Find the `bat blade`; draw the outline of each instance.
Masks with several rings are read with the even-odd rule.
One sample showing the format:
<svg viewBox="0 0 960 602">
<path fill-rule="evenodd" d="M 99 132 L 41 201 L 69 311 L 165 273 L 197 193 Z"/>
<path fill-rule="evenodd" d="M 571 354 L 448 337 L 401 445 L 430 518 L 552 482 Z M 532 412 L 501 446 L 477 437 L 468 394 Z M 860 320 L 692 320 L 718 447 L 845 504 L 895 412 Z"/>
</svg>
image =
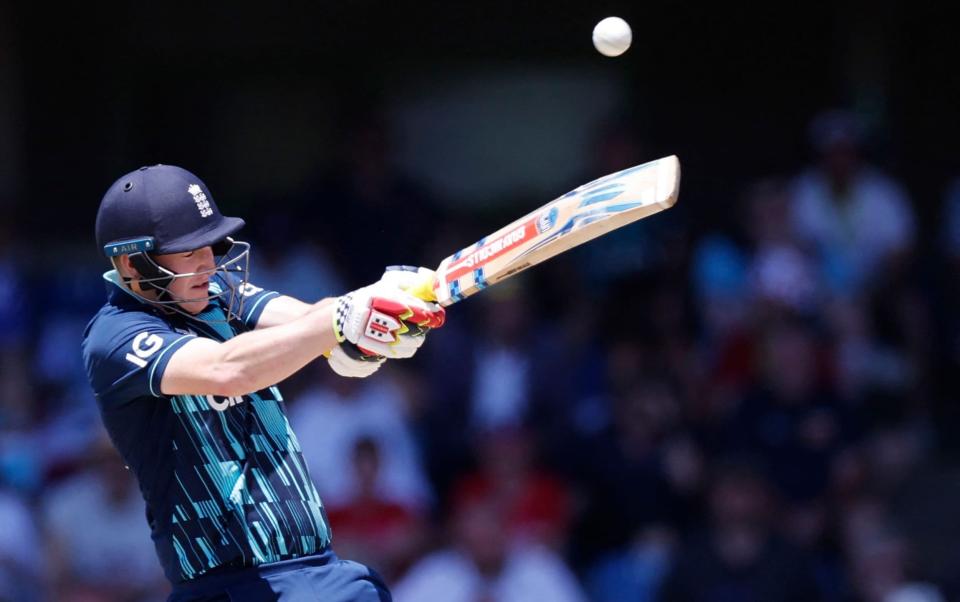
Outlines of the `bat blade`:
<svg viewBox="0 0 960 602">
<path fill-rule="evenodd" d="M 679 189 L 680 169 L 678 158 L 672 155 L 608 175 L 581 186 L 444 259 L 436 270 L 433 278 L 409 290 L 418 297 L 448 306 L 552 257 L 608 232 L 671 207 L 676 201 Z"/>
</svg>

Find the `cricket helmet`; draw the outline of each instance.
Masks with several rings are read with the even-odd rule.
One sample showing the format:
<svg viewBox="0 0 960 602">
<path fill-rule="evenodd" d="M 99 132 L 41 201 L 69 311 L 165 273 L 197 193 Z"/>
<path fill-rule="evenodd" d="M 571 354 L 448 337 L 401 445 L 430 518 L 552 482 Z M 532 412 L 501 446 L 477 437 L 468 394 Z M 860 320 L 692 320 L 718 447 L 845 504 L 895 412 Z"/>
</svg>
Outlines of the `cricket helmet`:
<svg viewBox="0 0 960 602">
<path fill-rule="evenodd" d="M 197 176 L 182 168 L 169 165 L 155 165 L 142 167 L 121 177 L 108 189 L 100 204 L 96 221 L 96 241 L 102 253 L 113 261 L 120 255 L 129 255 L 132 264 L 140 274 L 140 289 L 157 291 L 157 299 L 140 297 L 144 301 L 193 317 L 177 307 L 178 303 L 202 299 L 174 299 L 169 288 L 175 278 L 195 276 L 200 273 L 176 274 L 155 262 L 153 256 L 191 251 L 210 246 L 217 260 L 215 267 L 204 273 L 221 273 L 228 284 L 227 291 L 212 285 L 208 301 L 230 294 L 228 308 L 239 313 L 234 302 L 246 284 L 249 264 L 249 244 L 231 238 L 245 223 L 241 218 L 222 216 L 208 188 Z"/>
</svg>

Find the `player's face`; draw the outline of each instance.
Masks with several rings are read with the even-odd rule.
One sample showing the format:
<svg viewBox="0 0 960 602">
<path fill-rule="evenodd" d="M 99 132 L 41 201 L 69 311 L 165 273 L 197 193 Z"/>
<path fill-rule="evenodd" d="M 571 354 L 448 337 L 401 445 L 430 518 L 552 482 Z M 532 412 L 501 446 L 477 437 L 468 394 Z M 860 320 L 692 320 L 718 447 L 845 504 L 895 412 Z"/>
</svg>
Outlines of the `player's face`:
<svg viewBox="0 0 960 602">
<path fill-rule="evenodd" d="M 191 314 L 196 314 L 202 311 L 208 304 L 208 287 L 211 274 L 205 273 L 194 276 L 187 276 L 174 278 L 168 287 L 174 299 L 179 300 L 179 307 Z M 215 259 L 210 246 L 188 252 L 156 256 L 155 261 L 160 265 L 177 274 L 187 274 L 212 270 L 215 266 Z M 194 301 L 190 299 L 200 299 Z"/>
</svg>

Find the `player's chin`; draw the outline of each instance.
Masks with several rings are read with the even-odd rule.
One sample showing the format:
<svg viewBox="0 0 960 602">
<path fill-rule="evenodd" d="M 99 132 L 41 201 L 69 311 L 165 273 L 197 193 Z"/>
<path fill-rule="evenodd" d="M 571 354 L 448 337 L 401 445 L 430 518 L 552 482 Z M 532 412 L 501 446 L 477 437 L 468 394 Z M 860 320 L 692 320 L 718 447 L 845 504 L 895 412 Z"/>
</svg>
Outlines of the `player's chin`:
<svg viewBox="0 0 960 602">
<path fill-rule="evenodd" d="M 210 302 L 206 299 L 194 300 L 183 301 L 178 304 L 180 308 L 188 313 L 195 315 L 203 311 Z"/>
</svg>

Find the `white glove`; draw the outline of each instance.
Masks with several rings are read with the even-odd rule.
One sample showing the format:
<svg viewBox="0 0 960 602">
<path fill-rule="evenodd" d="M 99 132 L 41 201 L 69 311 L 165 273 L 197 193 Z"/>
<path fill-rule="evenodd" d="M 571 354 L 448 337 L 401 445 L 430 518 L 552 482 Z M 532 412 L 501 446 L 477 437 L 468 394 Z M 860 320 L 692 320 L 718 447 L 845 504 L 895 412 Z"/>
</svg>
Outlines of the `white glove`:
<svg viewBox="0 0 960 602">
<path fill-rule="evenodd" d="M 422 289 L 426 282 L 429 289 L 435 278 L 435 274 L 433 270 L 427 268 L 404 265 L 393 265 L 387 267 L 379 282 L 389 284 L 408 292 L 418 289 Z M 402 333 L 401 338 L 416 337 L 418 347 L 423 344 L 426 333 L 433 328 L 439 328 L 443 324 L 437 325 L 430 324 L 422 326 L 406 320 L 410 332 Z M 424 301 L 436 313 L 445 311 L 436 302 Z"/>
<path fill-rule="evenodd" d="M 337 298 L 333 317 L 333 328 L 339 343 L 347 341 L 356 345 L 363 354 L 383 356 L 387 358 L 410 358 L 424 342 L 423 334 L 429 329 L 441 327 L 445 319 L 445 312 L 439 305 L 424 301 L 400 289 L 393 280 L 397 276 L 385 276 L 384 280 Z M 412 332 L 417 336 L 408 336 Z"/>
<path fill-rule="evenodd" d="M 426 281 L 431 283 L 434 278 L 434 271 L 427 268 L 402 265 L 388 266 L 381 277 L 380 282 L 391 284 L 403 290 L 409 290 L 417 287 Z"/>
<path fill-rule="evenodd" d="M 342 346 L 338 345 L 331 350 L 328 359 L 328 363 L 331 369 L 336 373 L 345 377 L 364 378 L 369 376 L 376 372 L 385 361 L 385 358 L 377 356 L 364 356 L 360 358 L 351 357 L 348 353 Z"/>
</svg>

